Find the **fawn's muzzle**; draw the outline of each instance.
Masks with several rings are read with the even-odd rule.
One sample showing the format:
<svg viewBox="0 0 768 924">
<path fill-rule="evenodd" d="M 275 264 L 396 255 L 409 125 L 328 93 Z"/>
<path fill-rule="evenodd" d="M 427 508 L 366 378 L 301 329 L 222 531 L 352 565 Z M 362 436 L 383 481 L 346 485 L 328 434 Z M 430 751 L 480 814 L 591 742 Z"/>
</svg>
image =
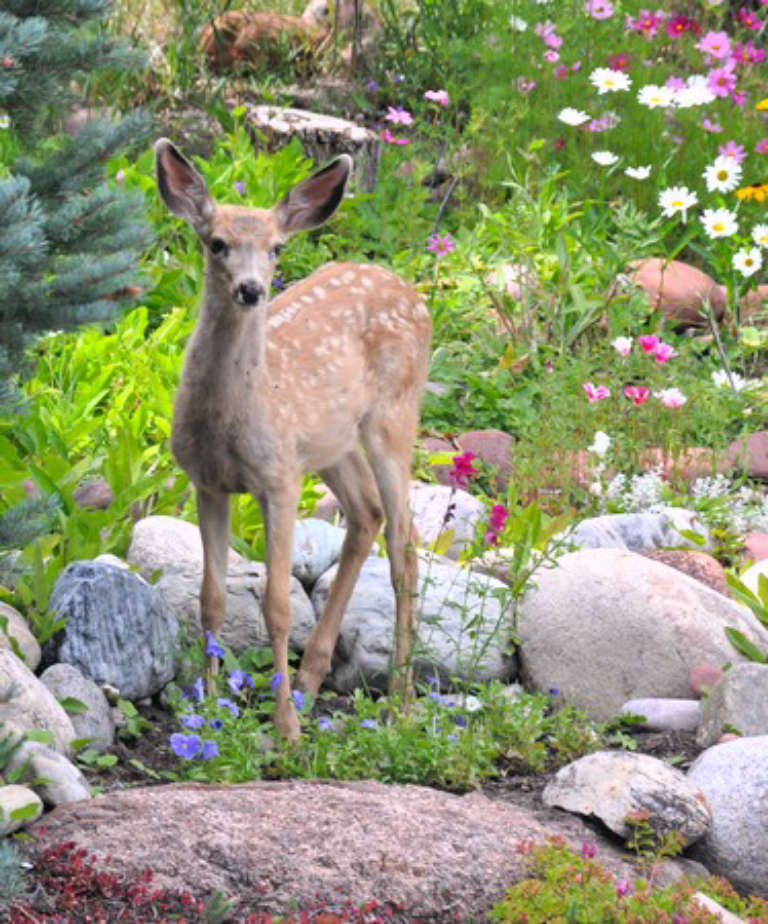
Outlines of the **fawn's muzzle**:
<svg viewBox="0 0 768 924">
<path fill-rule="evenodd" d="M 246 306 L 252 306 L 258 303 L 265 295 L 265 290 L 262 284 L 252 280 L 249 280 L 238 285 L 235 291 L 234 299 L 239 304 Z"/>
</svg>

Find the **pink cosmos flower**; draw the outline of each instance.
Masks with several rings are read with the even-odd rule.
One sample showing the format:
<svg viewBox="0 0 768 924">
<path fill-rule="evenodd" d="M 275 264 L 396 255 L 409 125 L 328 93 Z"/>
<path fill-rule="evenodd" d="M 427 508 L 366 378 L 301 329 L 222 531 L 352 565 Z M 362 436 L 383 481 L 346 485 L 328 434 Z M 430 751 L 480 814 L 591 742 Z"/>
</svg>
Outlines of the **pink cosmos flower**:
<svg viewBox="0 0 768 924">
<path fill-rule="evenodd" d="M 385 143 L 397 145 L 406 145 L 411 143 L 410 139 L 404 138 L 398 138 L 392 135 L 388 127 L 384 132 L 382 136 Z"/>
<path fill-rule="evenodd" d="M 732 52 L 732 60 L 738 65 L 745 66 L 751 63 L 760 63 L 764 61 L 765 57 L 765 51 L 761 48 L 756 48 L 750 39 L 746 44 L 739 43 L 734 46 Z"/>
<path fill-rule="evenodd" d="M 473 466 L 472 462 L 478 456 L 470 450 L 452 457 L 452 467 L 448 475 L 451 485 L 455 488 L 466 488 L 470 478 L 479 473 L 478 469 Z"/>
<path fill-rule="evenodd" d="M 429 239 L 427 246 L 427 250 L 431 251 L 438 257 L 451 252 L 455 249 L 455 244 L 450 234 L 441 235 L 435 232 Z"/>
<path fill-rule="evenodd" d="M 675 409 L 681 407 L 687 400 L 683 393 L 678 388 L 669 388 L 658 392 L 654 392 L 654 396 L 658 398 L 664 406 L 671 409 Z"/>
<path fill-rule="evenodd" d="M 517 78 L 516 84 L 518 91 L 524 94 L 530 93 L 536 85 L 536 82 L 532 79 L 527 79 L 521 76 Z"/>
<path fill-rule="evenodd" d="M 734 140 L 730 140 L 722 145 L 718 145 L 718 154 L 725 156 L 732 157 L 739 163 L 743 162 L 746 156 L 745 148 Z"/>
<path fill-rule="evenodd" d="M 584 7 L 585 12 L 592 16 L 595 20 L 604 20 L 610 18 L 614 12 L 614 7 L 610 0 L 586 0 Z"/>
<path fill-rule="evenodd" d="M 644 386 L 628 386 L 624 388 L 624 395 L 631 400 L 635 406 L 640 406 L 646 402 L 650 395 L 650 389 Z"/>
<path fill-rule="evenodd" d="M 548 32 L 542 37 L 546 46 L 551 49 L 556 49 L 562 46 L 563 42 L 562 38 L 554 32 Z"/>
<path fill-rule="evenodd" d="M 625 336 L 618 336 L 613 340 L 611 344 L 617 352 L 623 357 L 628 356 L 632 348 L 632 338 Z"/>
<path fill-rule="evenodd" d="M 731 41 L 727 33 L 721 32 L 709 31 L 705 35 L 697 44 L 697 48 L 705 54 L 712 58 L 719 60 L 725 60 L 731 55 Z"/>
<path fill-rule="evenodd" d="M 581 61 L 575 61 L 571 66 L 571 71 L 574 73 L 579 71 L 581 67 Z"/>
<path fill-rule="evenodd" d="M 684 15 L 676 15 L 666 24 L 666 31 L 669 36 L 675 38 L 687 31 L 691 31 L 695 34 L 699 34 L 701 30 L 700 27 L 696 21 Z"/>
<path fill-rule="evenodd" d="M 685 88 L 686 84 L 685 80 L 679 77 L 674 76 L 670 76 L 665 83 L 665 87 L 666 86 L 673 90 L 680 90 Z"/>
<path fill-rule="evenodd" d="M 549 63 L 556 63 L 559 59 L 559 52 L 549 49 L 545 51 L 543 56 L 545 60 Z"/>
<path fill-rule="evenodd" d="M 395 107 L 389 106 L 384 119 L 395 124 L 411 125 L 413 121 L 412 115 L 406 110 L 401 107 Z"/>
<path fill-rule="evenodd" d="M 731 92 L 735 89 L 736 81 L 736 76 L 731 62 L 729 61 L 725 66 L 711 70 L 707 75 L 707 87 L 716 97 L 728 97 Z"/>
<path fill-rule="evenodd" d="M 737 16 L 743 26 L 755 31 L 759 31 L 764 23 L 760 20 L 754 12 L 745 8 L 742 8 L 738 10 Z"/>
<path fill-rule="evenodd" d="M 712 133 L 719 133 L 723 131 L 722 126 L 718 123 L 711 120 L 706 117 L 702 119 L 701 126 L 705 131 Z"/>
<path fill-rule="evenodd" d="M 444 107 L 448 106 L 450 102 L 450 98 L 446 90 L 441 90 L 434 91 L 429 90 L 424 93 L 424 98 Z"/>
<path fill-rule="evenodd" d="M 732 103 L 738 107 L 743 108 L 745 101 L 745 93 L 736 90 L 732 90 L 730 96 Z"/>
<path fill-rule="evenodd" d="M 761 154 L 768 154 L 768 138 L 763 138 L 765 139 L 758 140 L 755 147 L 755 152 Z"/>
<path fill-rule="evenodd" d="M 654 354 L 660 342 L 659 338 L 654 335 L 643 335 L 638 338 L 638 341 L 641 347 L 646 354 Z"/>
<path fill-rule="evenodd" d="M 582 385 L 582 387 L 586 394 L 589 403 L 593 403 L 610 397 L 610 390 L 604 385 L 596 386 L 591 382 L 587 382 Z"/>
<path fill-rule="evenodd" d="M 630 882 L 626 879 L 617 879 L 615 883 L 616 894 L 617 898 L 623 897 L 628 894 L 631 888 Z"/>
<path fill-rule="evenodd" d="M 661 342 L 659 342 L 653 354 L 656 360 L 659 365 L 663 364 L 676 356 L 677 354 L 676 350 L 671 345 Z"/>
<path fill-rule="evenodd" d="M 569 75 L 569 69 L 567 65 L 560 65 L 554 69 L 554 75 L 555 79 L 563 79 Z"/>
<path fill-rule="evenodd" d="M 612 56 L 609 56 L 607 60 L 609 64 L 613 69 L 624 70 L 628 68 L 629 64 L 629 55 L 623 52 Z"/>
<path fill-rule="evenodd" d="M 627 27 L 632 31 L 645 35 L 649 39 L 656 35 L 662 24 L 662 17 L 658 12 L 654 13 L 646 9 L 642 9 L 636 19 L 627 16 Z"/>
</svg>

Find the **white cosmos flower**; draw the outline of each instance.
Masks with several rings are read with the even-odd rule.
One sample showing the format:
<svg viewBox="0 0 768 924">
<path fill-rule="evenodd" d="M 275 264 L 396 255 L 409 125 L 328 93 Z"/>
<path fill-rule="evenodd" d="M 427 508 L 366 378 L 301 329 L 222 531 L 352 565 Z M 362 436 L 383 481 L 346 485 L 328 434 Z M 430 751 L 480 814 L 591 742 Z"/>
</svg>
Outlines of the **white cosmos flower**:
<svg viewBox="0 0 768 924">
<path fill-rule="evenodd" d="M 610 343 L 621 356 L 626 357 L 631 352 L 633 340 L 631 337 L 623 336 L 618 336 Z"/>
<path fill-rule="evenodd" d="M 557 118 L 566 124 L 572 126 L 578 126 L 591 119 L 591 117 L 586 113 L 571 107 L 566 107 L 559 112 Z"/>
<path fill-rule="evenodd" d="M 732 388 L 736 391 L 748 390 L 757 387 L 761 384 L 759 380 L 751 379 L 745 379 L 737 373 L 732 371 L 729 377 L 728 373 L 723 369 L 712 371 L 711 375 L 714 385 L 719 388 Z"/>
<path fill-rule="evenodd" d="M 684 186 L 678 186 L 674 187 L 670 187 L 660 192 L 658 201 L 665 217 L 672 217 L 680 212 L 684 222 L 686 219 L 686 213 L 688 209 L 696 205 L 698 200 L 696 194 Z"/>
<path fill-rule="evenodd" d="M 525 32 L 528 27 L 527 21 L 517 16 L 512 15 L 509 20 L 509 24 L 512 29 L 519 32 Z"/>
<path fill-rule="evenodd" d="M 707 79 L 705 75 L 694 74 L 689 76 L 684 87 L 672 91 L 673 99 L 674 104 L 679 108 L 688 108 L 694 106 L 702 105 L 714 101 L 716 97 L 709 88 L 707 84 Z"/>
<path fill-rule="evenodd" d="M 643 105 L 653 108 L 666 108 L 672 106 L 674 99 L 674 93 L 669 87 L 650 84 L 641 88 L 638 94 L 638 101 Z"/>
<path fill-rule="evenodd" d="M 753 248 L 742 248 L 734 254 L 732 261 L 734 268 L 746 277 L 750 277 L 762 267 L 762 257 L 759 248 L 755 247 Z"/>
<path fill-rule="evenodd" d="M 611 166 L 619 161 L 619 156 L 609 150 L 600 150 L 592 153 L 591 158 L 597 163 L 602 166 Z"/>
<path fill-rule="evenodd" d="M 708 237 L 712 239 L 725 237 L 729 237 L 738 231 L 738 224 L 735 212 L 724 208 L 718 208 L 714 209 L 705 209 L 702 216 L 702 222 Z"/>
<path fill-rule="evenodd" d="M 609 449 L 612 442 L 610 436 L 603 431 L 597 431 L 594 436 L 593 443 L 587 447 L 587 451 L 595 453 L 599 457 L 603 457 Z"/>
<path fill-rule="evenodd" d="M 625 175 L 637 180 L 643 180 L 648 178 L 651 172 L 650 164 L 645 166 L 627 167 L 624 171 Z"/>
<path fill-rule="evenodd" d="M 768 248 L 768 224 L 758 224 L 753 228 L 751 236 L 753 240 L 759 247 Z"/>
<path fill-rule="evenodd" d="M 728 192 L 738 187 L 742 174 L 742 166 L 735 158 L 722 155 L 717 157 L 713 164 L 708 165 L 705 169 L 703 176 L 706 182 L 708 191 Z"/>
<path fill-rule="evenodd" d="M 665 407 L 674 409 L 682 406 L 687 400 L 684 394 L 677 388 L 668 388 L 653 392 L 654 396 L 658 398 Z"/>
<path fill-rule="evenodd" d="M 622 71 L 609 68 L 601 68 L 594 69 L 590 75 L 589 80 L 597 89 L 599 95 L 611 92 L 629 90 L 631 83 L 630 77 Z"/>
</svg>

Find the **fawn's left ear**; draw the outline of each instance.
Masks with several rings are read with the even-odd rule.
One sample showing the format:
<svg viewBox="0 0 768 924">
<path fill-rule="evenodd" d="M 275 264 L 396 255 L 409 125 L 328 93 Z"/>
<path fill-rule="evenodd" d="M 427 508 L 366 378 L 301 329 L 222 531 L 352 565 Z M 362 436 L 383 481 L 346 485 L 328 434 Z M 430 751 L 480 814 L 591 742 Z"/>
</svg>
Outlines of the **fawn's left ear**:
<svg viewBox="0 0 768 924">
<path fill-rule="evenodd" d="M 282 232 L 288 234 L 317 227 L 327 221 L 336 210 L 341 201 L 353 164 L 352 158 L 346 154 L 342 154 L 335 160 L 311 176 L 297 184 L 275 208 L 275 213 Z"/>
<path fill-rule="evenodd" d="M 210 197 L 203 178 L 170 141 L 161 137 L 154 145 L 156 157 L 157 180 L 159 192 L 168 207 L 174 214 L 187 220 L 199 235 L 205 236 L 213 210 L 213 202 Z"/>
</svg>

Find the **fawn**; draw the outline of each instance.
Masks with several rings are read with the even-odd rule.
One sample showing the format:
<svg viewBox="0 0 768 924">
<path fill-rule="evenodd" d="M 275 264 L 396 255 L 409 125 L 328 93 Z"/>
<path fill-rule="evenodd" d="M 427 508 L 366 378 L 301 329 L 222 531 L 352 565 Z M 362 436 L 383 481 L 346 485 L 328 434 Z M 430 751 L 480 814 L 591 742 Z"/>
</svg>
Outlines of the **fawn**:
<svg viewBox="0 0 768 924">
<path fill-rule="evenodd" d="M 408 492 L 412 448 L 418 423 L 420 397 L 425 385 L 431 333 L 430 315 L 421 296 L 392 272 L 372 264 L 330 263 L 270 300 L 268 295 L 281 244 L 295 232 L 320 226 L 337 210 L 353 164 L 345 154 L 297 185 L 271 210 L 214 203 L 200 174 L 166 138 L 155 143 L 158 189 L 170 211 L 191 223 L 205 250 L 205 287 L 199 316 L 187 350 L 173 417 L 172 450 L 196 488 L 204 561 L 200 598 L 202 630 L 217 634 L 224 620 L 229 539 L 229 494 L 250 492 L 259 503 L 265 524 L 267 576 L 264 610 L 277 670 L 284 677 L 276 692 L 275 724 L 281 735 L 295 739 L 300 732 L 288 675 L 289 606 L 294 526 L 303 473 L 316 471 L 337 497 L 345 513 L 347 531 L 328 603 L 305 648 L 295 686 L 315 694 L 329 671 L 343 615 L 361 567 L 386 516 L 385 537 L 397 607 L 392 688 L 405 696 L 411 687 L 410 652 L 414 636 L 417 563 Z M 217 659 L 208 657 L 208 673 L 216 673 Z"/>
</svg>

